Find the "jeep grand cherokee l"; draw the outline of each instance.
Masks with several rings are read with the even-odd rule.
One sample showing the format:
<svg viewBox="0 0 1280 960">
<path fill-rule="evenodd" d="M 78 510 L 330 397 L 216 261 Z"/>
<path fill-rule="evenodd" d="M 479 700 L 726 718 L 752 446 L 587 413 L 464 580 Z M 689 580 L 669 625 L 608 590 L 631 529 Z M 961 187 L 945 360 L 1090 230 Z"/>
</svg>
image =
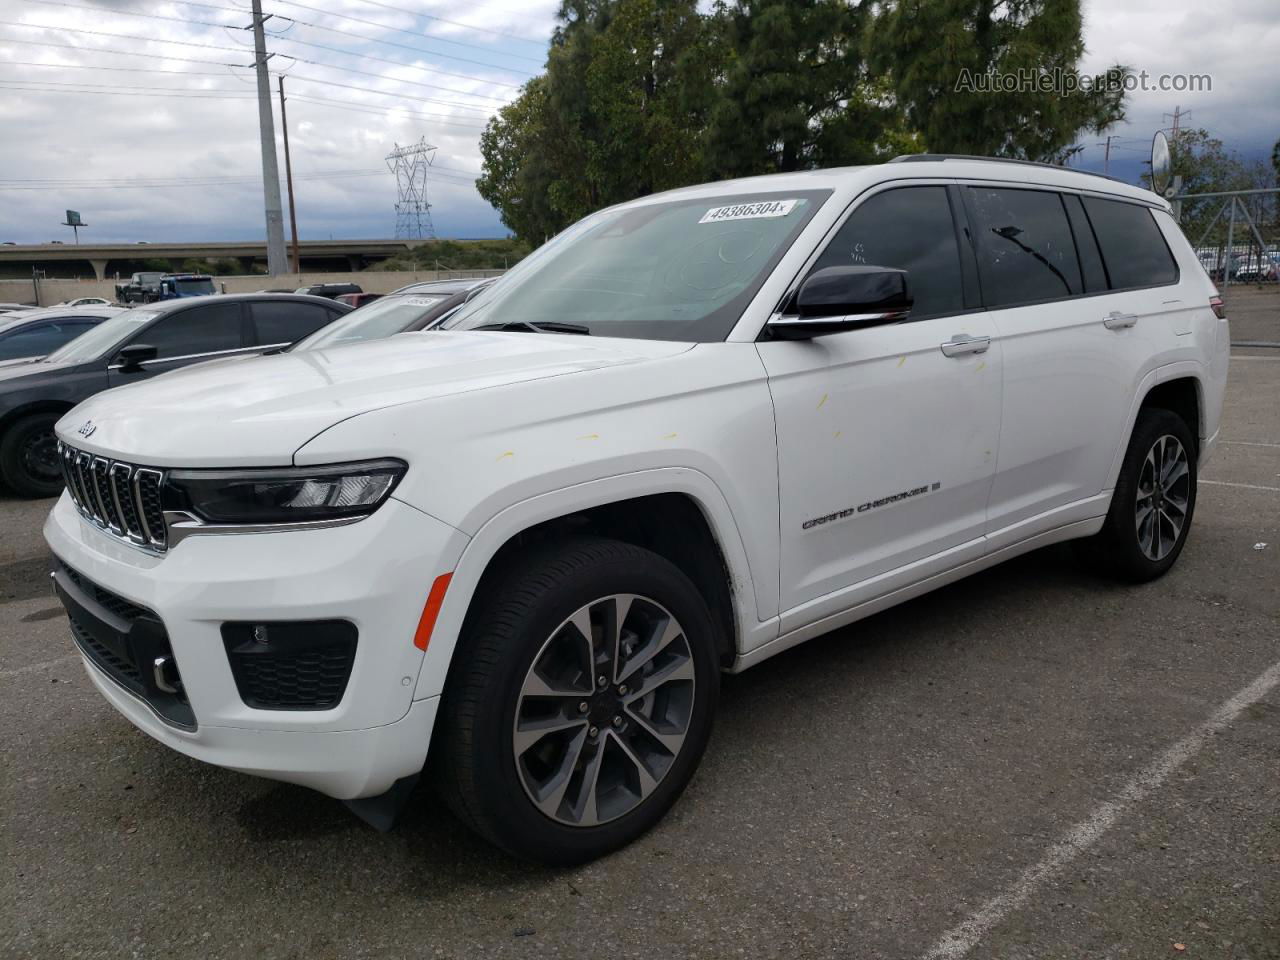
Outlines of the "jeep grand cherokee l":
<svg viewBox="0 0 1280 960">
<path fill-rule="evenodd" d="M 1040 165 L 925 157 L 885 165 L 764 177 L 674 190 L 597 212 L 553 239 L 435 330 L 184 371 L 89 399 L 57 423 L 68 488 L 44 526 L 73 637 L 95 687 L 132 722 L 175 750 L 215 764 L 317 788 L 385 825 L 422 771 L 467 823 L 510 852 L 547 862 L 575 863 L 621 846 L 658 821 L 686 786 L 709 739 L 721 671 L 738 672 L 805 640 L 1047 543 L 1077 539 L 1096 565 L 1132 582 L 1159 577 L 1178 559 L 1193 520 L 1197 473 L 1218 436 L 1230 341 L 1219 300 L 1161 197 L 1108 179 Z"/>
</svg>

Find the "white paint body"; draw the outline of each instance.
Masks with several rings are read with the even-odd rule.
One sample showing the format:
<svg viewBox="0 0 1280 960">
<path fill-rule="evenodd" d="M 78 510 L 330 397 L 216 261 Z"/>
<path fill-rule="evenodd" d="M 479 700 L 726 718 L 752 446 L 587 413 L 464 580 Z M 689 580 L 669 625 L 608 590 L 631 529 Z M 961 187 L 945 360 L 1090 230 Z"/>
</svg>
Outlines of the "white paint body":
<svg viewBox="0 0 1280 960">
<path fill-rule="evenodd" d="M 345 798 L 375 795 L 422 767 L 458 633 L 482 572 L 504 542 L 535 524 L 603 504 L 658 493 L 684 494 L 700 507 L 718 542 L 731 578 L 737 671 L 816 635 L 1042 544 L 1095 533 L 1101 526 L 1132 424 L 1145 393 L 1162 380 L 1190 376 L 1199 384 L 1202 458 L 1216 439 L 1226 377 L 1228 328 L 1208 307 L 1214 289 L 1179 231 L 1163 211 L 1156 216 L 1181 269 L 1177 285 L 857 330 L 806 341 L 760 341 L 767 320 L 833 230 L 867 193 L 892 185 L 981 182 L 1128 198 L 1164 211 L 1165 203 L 1146 191 L 1062 170 L 949 160 L 827 171 L 689 188 L 676 195 L 715 197 L 734 189 L 833 191 L 779 262 L 724 342 L 696 344 L 555 334 L 435 331 L 305 353 L 208 364 L 96 395 L 57 424 L 60 438 L 92 453 L 159 467 L 302 466 L 396 456 L 410 465 L 393 498 L 361 522 L 331 529 L 187 538 L 159 557 L 120 543 L 81 517 L 65 493 L 48 518 L 44 534 L 57 557 L 111 591 L 155 611 L 165 623 L 199 726 L 193 733 L 175 729 L 88 663 L 94 684 L 131 722 L 175 749 L 212 763 L 302 784 Z M 254 710 L 240 701 L 217 631 L 224 620 L 351 619 L 361 635 L 353 675 L 339 707 L 318 711 Z M 924 496 L 806 529 L 804 521 L 919 485 L 941 485 Z M 433 579 L 453 573 L 426 654 L 411 643 Z M 959 332 L 992 338 L 985 354 L 945 357 L 938 345 Z M 1133 328 L 1111 331 L 1100 323 L 1112 311 L 1139 314 Z M 89 418 L 98 428 L 87 440 L 75 432 Z"/>
</svg>

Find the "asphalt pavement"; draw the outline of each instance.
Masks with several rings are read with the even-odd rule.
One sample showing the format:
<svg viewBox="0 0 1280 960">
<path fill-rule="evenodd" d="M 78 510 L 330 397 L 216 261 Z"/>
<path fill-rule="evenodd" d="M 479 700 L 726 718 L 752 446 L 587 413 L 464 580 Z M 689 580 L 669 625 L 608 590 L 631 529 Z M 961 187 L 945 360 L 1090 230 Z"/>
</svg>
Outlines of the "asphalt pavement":
<svg viewBox="0 0 1280 960">
<path fill-rule="evenodd" d="M 0 498 L 0 956 L 228 958 L 572 957 L 1119 958 L 1280 958 L 1280 350 L 1238 350 L 1233 359 L 1222 446 L 1203 478 L 1191 539 L 1175 569 L 1158 583 L 1120 587 L 1079 569 L 1066 545 L 1041 550 L 790 651 L 743 675 L 726 678 L 712 747 L 686 795 L 659 827 L 627 849 L 586 867 L 556 871 L 513 861 L 470 834 L 423 788 L 396 831 L 378 835 L 336 802 L 307 791 L 202 765 L 158 745 L 118 716 L 87 682 L 47 583 L 47 554 L 38 529 L 51 503 Z"/>
</svg>

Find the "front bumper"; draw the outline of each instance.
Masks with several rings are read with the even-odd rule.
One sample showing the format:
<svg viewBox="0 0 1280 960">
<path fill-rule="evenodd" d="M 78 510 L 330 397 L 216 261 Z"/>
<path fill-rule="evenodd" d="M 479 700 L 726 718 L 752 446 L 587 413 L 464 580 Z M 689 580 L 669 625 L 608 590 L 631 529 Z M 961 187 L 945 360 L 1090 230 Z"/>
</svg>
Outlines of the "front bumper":
<svg viewBox="0 0 1280 960">
<path fill-rule="evenodd" d="M 420 771 L 427 752 L 437 699 L 412 700 L 424 654 L 412 642 L 432 580 L 453 569 L 467 538 L 458 531 L 394 499 L 359 523 L 327 529 L 251 534 L 192 536 L 161 556 L 148 553 L 113 538 L 82 518 L 64 493 L 45 523 L 45 537 L 58 560 L 88 581 L 152 613 L 162 623 L 192 716 L 190 723 L 175 722 L 81 651 L 91 680 L 118 711 L 145 732 L 182 753 L 221 766 L 308 786 L 343 799 L 378 795 L 398 779 Z M 330 709 L 306 710 L 257 709 L 246 705 L 235 682 L 220 629 L 228 621 L 270 622 L 343 619 L 356 626 L 359 640 L 342 700 Z"/>
</svg>

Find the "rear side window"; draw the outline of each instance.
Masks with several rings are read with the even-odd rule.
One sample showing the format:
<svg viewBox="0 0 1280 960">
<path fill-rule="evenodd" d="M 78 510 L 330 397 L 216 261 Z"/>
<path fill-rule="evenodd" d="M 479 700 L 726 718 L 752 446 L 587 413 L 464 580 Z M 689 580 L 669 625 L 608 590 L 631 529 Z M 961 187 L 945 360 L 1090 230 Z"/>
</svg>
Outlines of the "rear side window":
<svg viewBox="0 0 1280 960">
<path fill-rule="evenodd" d="M 1074 242 L 1062 200 L 1056 192 L 1016 189 L 995 189 L 972 187 L 968 192 L 978 244 L 977 255 L 984 302 L 989 307 L 1009 306 L 1079 295 L 1082 291 L 1081 273 Z"/>
<path fill-rule="evenodd" d="M 1112 289 L 1128 289 L 1172 284 L 1178 281 L 1178 269 L 1171 253 L 1149 209 L 1144 206 L 1117 201 L 1086 197 L 1083 203 L 1100 246 Z"/>
<path fill-rule="evenodd" d="M 893 188 L 873 196 L 856 208 L 817 261 L 814 270 L 837 265 L 862 264 L 907 270 L 909 288 L 914 299 L 911 318 L 961 312 L 964 308 L 961 267 L 958 243 L 945 188 L 940 186 Z"/>
<path fill-rule="evenodd" d="M 309 335 L 329 323 L 334 318 L 331 312 L 317 304 L 284 301 L 264 301 L 252 303 L 251 308 L 256 330 L 256 345 L 273 345 L 293 343 Z"/>
<path fill-rule="evenodd" d="M 133 337 L 131 343 L 152 345 L 158 349 L 158 358 L 172 358 L 237 349 L 243 347 L 241 309 L 238 301 L 191 308 L 162 318 Z"/>
<path fill-rule="evenodd" d="M 0 337 L 0 361 L 48 355 L 93 325 L 86 321 L 53 321 L 24 328 Z"/>
</svg>

